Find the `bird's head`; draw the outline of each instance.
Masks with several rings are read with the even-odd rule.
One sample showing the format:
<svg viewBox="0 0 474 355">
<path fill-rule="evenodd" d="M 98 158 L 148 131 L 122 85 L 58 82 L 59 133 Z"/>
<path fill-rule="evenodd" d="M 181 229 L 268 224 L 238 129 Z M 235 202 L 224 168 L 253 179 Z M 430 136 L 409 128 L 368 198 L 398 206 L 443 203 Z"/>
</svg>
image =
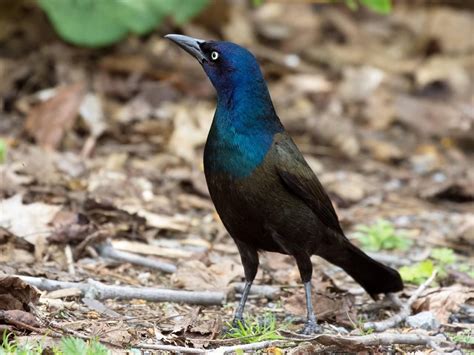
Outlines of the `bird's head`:
<svg viewBox="0 0 474 355">
<path fill-rule="evenodd" d="M 246 49 L 234 43 L 222 41 L 211 41 L 203 40 L 181 35 L 170 34 L 165 36 L 167 38 L 179 45 L 179 46 L 198 60 L 215 88 L 219 96 L 226 96 L 231 95 L 236 91 L 250 91 L 249 89 L 256 86 L 263 86 L 266 93 L 267 89 L 257 61 L 253 54 Z"/>
</svg>

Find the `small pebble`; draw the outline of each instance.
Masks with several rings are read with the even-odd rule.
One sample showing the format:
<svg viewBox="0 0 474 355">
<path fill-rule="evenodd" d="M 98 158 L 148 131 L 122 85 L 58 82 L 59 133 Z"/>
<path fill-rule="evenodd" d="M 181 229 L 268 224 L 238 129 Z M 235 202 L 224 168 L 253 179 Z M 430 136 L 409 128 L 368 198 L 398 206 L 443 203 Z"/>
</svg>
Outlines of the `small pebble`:
<svg viewBox="0 0 474 355">
<path fill-rule="evenodd" d="M 409 317 L 406 320 L 406 324 L 412 328 L 430 330 L 434 330 L 438 329 L 440 325 L 438 321 L 432 312 L 426 311 L 425 311 Z"/>
</svg>

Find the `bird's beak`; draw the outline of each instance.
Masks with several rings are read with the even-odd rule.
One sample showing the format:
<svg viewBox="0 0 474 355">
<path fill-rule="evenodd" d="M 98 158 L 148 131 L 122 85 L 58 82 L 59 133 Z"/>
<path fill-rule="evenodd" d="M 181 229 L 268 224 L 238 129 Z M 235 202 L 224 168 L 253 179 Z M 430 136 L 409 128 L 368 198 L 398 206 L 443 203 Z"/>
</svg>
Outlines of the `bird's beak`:
<svg viewBox="0 0 474 355">
<path fill-rule="evenodd" d="M 200 44 L 204 43 L 204 40 L 194 38 L 187 36 L 175 34 L 169 34 L 164 37 L 174 42 L 187 52 L 197 59 L 201 64 L 208 59 L 200 48 Z"/>
</svg>

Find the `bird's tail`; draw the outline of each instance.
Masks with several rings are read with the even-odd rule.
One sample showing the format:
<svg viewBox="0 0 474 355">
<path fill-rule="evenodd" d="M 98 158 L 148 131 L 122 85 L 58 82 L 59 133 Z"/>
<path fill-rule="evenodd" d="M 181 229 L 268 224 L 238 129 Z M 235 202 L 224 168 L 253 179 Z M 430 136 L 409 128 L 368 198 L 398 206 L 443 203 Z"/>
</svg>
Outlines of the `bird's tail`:
<svg viewBox="0 0 474 355">
<path fill-rule="evenodd" d="M 370 294 L 372 298 L 376 298 L 376 294 L 395 292 L 403 290 L 403 283 L 400 274 L 396 270 L 385 265 L 371 258 L 361 250 L 355 246 L 346 238 L 342 240 L 338 238 L 338 242 L 343 243 L 342 248 L 328 248 L 319 255 L 332 263 L 342 268 Z"/>
</svg>

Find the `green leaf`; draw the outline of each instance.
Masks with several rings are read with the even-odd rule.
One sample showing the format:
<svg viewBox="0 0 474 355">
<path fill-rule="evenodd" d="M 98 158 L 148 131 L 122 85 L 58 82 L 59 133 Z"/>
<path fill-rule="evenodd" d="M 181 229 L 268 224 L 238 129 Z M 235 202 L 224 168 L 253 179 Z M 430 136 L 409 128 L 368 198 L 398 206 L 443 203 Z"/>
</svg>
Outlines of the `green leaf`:
<svg viewBox="0 0 474 355">
<path fill-rule="evenodd" d="M 356 233 L 353 235 L 360 240 L 363 249 L 373 251 L 398 249 L 399 250 L 406 250 L 411 244 L 411 240 L 407 239 L 403 233 L 396 231 L 393 225 L 389 221 L 383 220 L 379 220 L 371 226 L 366 226 L 364 225 L 356 227 Z"/>
<path fill-rule="evenodd" d="M 357 0 L 346 0 L 345 2 L 347 7 L 348 7 L 352 10 L 354 11 L 358 9 L 358 5 L 356 1 Z"/>
<path fill-rule="evenodd" d="M 456 260 L 456 255 L 455 255 L 453 250 L 448 248 L 436 248 L 432 250 L 431 255 L 430 255 L 432 259 L 434 259 L 442 264 L 446 265 L 450 265 L 454 263 Z"/>
<path fill-rule="evenodd" d="M 87 345 L 84 340 L 77 338 L 70 337 L 66 337 L 61 339 L 61 342 L 60 347 L 63 353 L 70 355 L 82 355 L 87 353 Z"/>
<path fill-rule="evenodd" d="M 209 0 L 194 0 L 190 1 L 170 0 L 38 0 L 40 5 L 45 12 L 60 36 L 65 40 L 77 45 L 93 47 L 98 47 L 112 44 L 122 39 L 129 33 L 144 34 L 152 30 L 161 23 L 165 16 L 171 16 L 177 24 L 183 24 L 205 8 Z"/>
<path fill-rule="evenodd" d="M 414 265 L 408 266 L 404 266 L 399 269 L 400 274 L 403 280 L 409 283 L 418 284 L 418 285 L 422 283 L 428 279 L 432 274 L 434 270 L 434 263 L 430 260 L 425 260 Z"/>
<path fill-rule="evenodd" d="M 4 163 L 6 161 L 7 149 L 7 143 L 2 139 L 0 139 L 0 164 Z"/>
<path fill-rule="evenodd" d="M 371 10 L 378 13 L 382 14 L 386 14 L 390 13 L 391 9 L 392 9 L 391 0 L 360 0 L 361 3 Z"/>
</svg>

